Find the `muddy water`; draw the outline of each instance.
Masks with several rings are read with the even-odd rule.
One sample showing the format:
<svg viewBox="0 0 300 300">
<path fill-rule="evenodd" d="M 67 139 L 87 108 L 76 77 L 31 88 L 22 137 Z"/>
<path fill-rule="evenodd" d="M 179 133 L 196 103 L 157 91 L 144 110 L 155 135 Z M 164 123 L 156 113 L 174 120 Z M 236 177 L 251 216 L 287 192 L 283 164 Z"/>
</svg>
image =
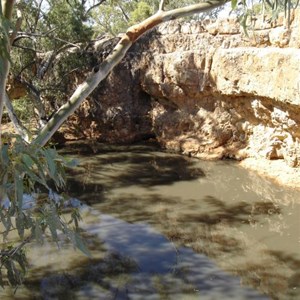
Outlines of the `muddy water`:
<svg viewBox="0 0 300 300">
<path fill-rule="evenodd" d="M 68 194 L 82 202 L 83 228 L 86 240 L 92 254 L 91 258 L 85 257 L 62 241 L 60 250 L 48 243 L 42 247 L 32 244 L 28 253 L 31 258 L 31 271 L 25 283 L 14 296 L 10 290 L 0 291 L 0 299 L 188 299 L 300 299 L 300 193 L 279 187 L 274 184 L 238 167 L 233 161 L 205 162 L 172 154 L 162 153 L 151 147 L 141 146 L 107 148 L 91 152 L 82 148 L 71 148 L 68 154 L 80 158 L 81 165 L 69 175 Z"/>
</svg>

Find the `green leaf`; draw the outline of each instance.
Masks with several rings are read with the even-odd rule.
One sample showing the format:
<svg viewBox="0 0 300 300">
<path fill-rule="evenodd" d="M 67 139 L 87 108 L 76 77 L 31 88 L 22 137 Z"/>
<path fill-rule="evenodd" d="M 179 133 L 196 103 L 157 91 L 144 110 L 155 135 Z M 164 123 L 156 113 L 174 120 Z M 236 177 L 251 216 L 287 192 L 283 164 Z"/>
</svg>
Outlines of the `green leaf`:
<svg viewBox="0 0 300 300">
<path fill-rule="evenodd" d="M 56 225 L 53 221 L 53 220 L 51 217 L 46 219 L 46 223 L 48 226 L 51 233 L 52 238 L 55 242 L 58 241 L 58 238 Z"/>
<path fill-rule="evenodd" d="M 7 145 L 2 145 L 1 150 L 1 164 L 5 166 L 7 166 L 9 162 L 10 161 L 8 152 L 9 146 Z"/>
<path fill-rule="evenodd" d="M 25 255 L 23 250 L 21 250 L 17 252 L 13 257 L 13 258 L 20 266 L 24 274 L 25 273 L 26 273 L 28 265 L 28 262 Z"/>
<path fill-rule="evenodd" d="M 34 230 L 34 236 L 37 241 L 41 244 L 43 243 L 43 231 L 41 227 L 41 225 L 38 221 L 35 225 Z"/>
<path fill-rule="evenodd" d="M 54 159 L 56 155 L 56 152 L 54 155 L 53 151 L 50 151 L 53 149 L 44 149 L 43 154 L 44 154 L 47 161 L 48 168 L 51 178 L 55 178 L 56 176 L 57 171 L 56 168 L 56 164 Z"/>
<path fill-rule="evenodd" d="M 11 259 L 9 258 L 5 260 L 4 265 L 7 270 L 7 277 L 11 285 L 15 286 L 21 283 L 19 273 L 15 266 L 15 265 Z"/>
<path fill-rule="evenodd" d="M 24 225 L 26 229 L 30 229 L 30 228 L 34 227 L 34 222 L 30 214 L 28 215 L 27 216 L 24 212 Z"/>
<path fill-rule="evenodd" d="M 46 216 L 45 221 L 47 226 L 48 226 L 51 233 L 51 235 L 54 241 L 57 241 L 58 239 L 57 229 L 58 230 L 62 230 L 61 222 L 59 218 L 55 209 L 56 208 L 52 208 L 51 212 Z"/>
<path fill-rule="evenodd" d="M 44 164 L 37 159 L 34 161 L 36 161 L 36 165 L 38 169 L 38 175 L 44 187 L 45 186 L 48 190 L 49 188 L 49 187 L 47 183 L 47 180 L 45 176 L 45 168 Z"/>
<path fill-rule="evenodd" d="M 74 246 L 79 249 L 82 253 L 89 257 L 91 257 L 91 254 L 87 247 L 84 243 L 83 240 L 78 233 L 70 231 L 72 232 L 68 233 L 70 234 L 70 238 Z"/>
<path fill-rule="evenodd" d="M 11 60 L 10 55 L 8 50 L 9 40 L 9 31 L 11 27 L 11 25 L 10 21 L 5 18 L 1 12 L 0 15 L 0 62 L 2 59 L 2 63 L 0 67 L 0 73 L 2 73 L 4 69 L 3 61 L 7 60 L 11 62 Z"/>
<path fill-rule="evenodd" d="M 0 213 L 1 221 L 2 222 L 4 226 L 6 231 L 5 232 L 3 238 L 5 238 L 10 230 L 12 226 L 11 218 L 9 215 L 8 217 L 4 216 L 2 209 L 0 209 Z"/>
<path fill-rule="evenodd" d="M 17 215 L 16 220 L 16 225 L 18 233 L 21 239 L 25 238 L 24 237 L 24 232 L 25 228 L 24 223 L 24 218 L 23 213 L 21 213 Z"/>
<path fill-rule="evenodd" d="M 71 215 L 71 219 L 69 223 L 70 225 L 73 221 L 74 222 L 75 228 L 78 229 L 79 227 L 79 221 L 83 220 L 82 219 L 79 211 L 78 208 L 74 208 L 72 211 Z"/>
<path fill-rule="evenodd" d="M 249 15 L 250 14 L 246 13 L 240 17 L 239 20 L 242 27 L 246 36 L 249 37 L 247 29 L 247 20 L 249 16 Z"/>
<path fill-rule="evenodd" d="M 28 154 L 24 153 L 22 156 L 22 160 L 28 168 L 32 168 L 33 164 L 34 166 L 34 162 L 33 160 Z"/>
<path fill-rule="evenodd" d="M 24 163 L 23 168 L 27 176 L 29 176 L 30 179 L 34 182 L 38 182 L 43 185 L 43 186 L 48 187 L 46 180 L 44 177 L 41 178 L 38 176 L 29 168 L 28 168 Z"/>
<path fill-rule="evenodd" d="M 237 6 L 238 1 L 236 0 L 231 0 L 231 6 L 232 10 L 235 10 Z"/>
<path fill-rule="evenodd" d="M 23 181 L 21 176 L 18 171 L 15 171 L 15 195 L 17 203 L 17 204 L 19 211 L 21 211 L 23 207 L 23 198 L 24 190 Z"/>
<path fill-rule="evenodd" d="M 0 267 L 0 285 L 3 289 L 4 287 L 4 283 L 2 275 L 2 271 Z"/>
</svg>

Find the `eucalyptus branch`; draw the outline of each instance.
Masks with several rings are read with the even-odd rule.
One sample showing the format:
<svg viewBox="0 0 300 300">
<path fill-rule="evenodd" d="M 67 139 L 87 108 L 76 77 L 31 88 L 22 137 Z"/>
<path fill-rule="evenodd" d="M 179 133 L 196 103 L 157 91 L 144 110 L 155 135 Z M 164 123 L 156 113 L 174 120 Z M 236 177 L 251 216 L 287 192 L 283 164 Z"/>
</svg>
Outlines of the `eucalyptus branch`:
<svg viewBox="0 0 300 300">
<path fill-rule="evenodd" d="M 128 21 L 129 23 L 130 18 L 129 17 L 126 13 L 122 6 L 118 3 L 117 4 L 123 15 L 127 23 Z"/>
<path fill-rule="evenodd" d="M 17 32 L 20 30 L 22 22 L 23 16 L 22 17 L 22 12 L 18 7 L 17 9 L 17 18 L 16 22 L 15 27 L 12 34 L 10 38 L 10 44 L 12 45 L 17 35 Z"/>
<path fill-rule="evenodd" d="M 38 53 L 36 52 L 42 53 L 42 51 L 39 51 L 33 48 L 29 47 L 27 47 L 19 45 L 13 43 L 12 47 L 13 45 L 13 47 L 28 51 L 33 51 L 31 52 Z"/>
<path fill-rule="evenodd" d="M 50 36 L 48 35 L 50 34 L 56 30 L 58 28 L 53 28 L 44 33 L 27 32 L 18 31 L 17 36 L 15 39 L 16 40 L 23 38 L 32 38 L 30 39 L 38 37 L 42 38 Z"/>
<path fill-rule="evenodd" d="M 30 237 L 32 236 L 28 237 L 22 241 L 19 245 L 9 250 L 0 251 L 0 256 L 7 256 L 11 257 L 13 256 L 19 251 L 28 243 L 31 241 L 32 237 Z"/>
<path fill-rule="evenodd" d="M 78 45 L 65 40 L 57 37 L 50 37 L 53 38 L 55 40 L 62 42 L 70 46 L 76 47 L 76 48 L 80 49 L 80 46 Z"/>
<path fill-rule="evenodd" d="M 159 6 L 159 11 L 164 11 L 165 1 L 166 0 L 161 0 Z"/>
<path fill-rule="evenodd" d="M 43 102 L 41 98 L 41 93 L 39 89 L 31 83 L 24 79 L 20 77 L 19 80 L 20 82 L 26 86 L 29 93 L 30 97 L 32 101 L 33 102 L 40 126 L 44 126 L 46 122 L 44 121 L 46 118 L 46 111 Z"/>
<path fill-rule="evenodd" d="M 106 1 L 107 0 L 102 0 L 97 3 L 88 8 L 85 14 L 86 15 L 92 10 L 100 5 Z"/>
<path fill-rule="evenodd" d="M 10 120 L 11 120 L 16 131 L 22 138 L 24 141 L 29 142 L 29 135 L 30 137 L 29 131 L 21 122 L 17 116 L 14 110 L 13 106 L 10 101 L 7 94 L 5 94 L 4 103 L 6 107 Z"/>
<path fill-rule="evenodd" d="M 43 2 L 43 0 L 40 0 L 38 6 L 38 12 L 35 19 L 33 30 L 35 32 L 38 25 L 38 22 L 40 17 L 42 4 Z"/>
<path fill-rule="evenodd" d="M 95 66 L 89 77 L 80 85 L 77 88 L 68 101 L 63 105 L 60 108 L 52 117 L 43 129 L 39 133 L 33 143 L 42 146 L 44 146 L 70 115 L 72 115 L 79 106 L 93 91 L 97 87 L 101 81 L 105 79 L 115 66 L 122 60 L 133 43 L 142 35 L 149 30 L 157 25 L 170 20 L 191 15 L 197 13 L 207 11 L 226 3 L 229 0 L 212 0 L 210 1 L 188 6 L 168 11 L 164 11 L 160 10 L 155 14 L 142 22 L 129 28 L 107 58 L 102 62 L 100 66 Z"/>
<path fill-rule="evenodd" d="M 19 72 L 15 77 L 16 78 L 20 78 L 23 72 L 28 68 L 35 64 L 35 60 L 34 60 L 30 62 L 24 66 L 22 68 Z"/>
<path fill-rule="evenodd" d="M 17 246 L 12 248 L 13 249 L 5 250 L 0 250 L 0 259 L 1 263 L 0 268 L 1 270 L 4 264 L 7 259 L 7 258 L 11 258 L 18 252 L 27 244 L 32 240 L 32 236 L 30 236 L 25 239 Z"/>
</svg>

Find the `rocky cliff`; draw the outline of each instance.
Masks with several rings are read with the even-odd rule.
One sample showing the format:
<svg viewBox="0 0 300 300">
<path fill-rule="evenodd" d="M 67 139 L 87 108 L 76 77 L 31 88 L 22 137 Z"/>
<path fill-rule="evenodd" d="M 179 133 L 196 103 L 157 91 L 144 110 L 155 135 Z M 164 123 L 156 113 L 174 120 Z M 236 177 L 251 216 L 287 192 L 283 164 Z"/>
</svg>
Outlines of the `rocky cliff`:
<svg viewBox="0 0 300 300">
<path fill-rule="evenodd" d="M 225 19 L 212 22 L 208 20 L 188 22 L 174 21 L 164 24 L 140 38 L 123 61 L 97 90 L 81 112 L 86 115 L 86 131 L 93 131 L 99 140 L 114 142 L 128 142 L 154 136 L 164 148 L 200 158 L 220 158 L 229 157 L 240 159 L 248 157 L 263 158 L 270 160 L 284 160 L 286 165 L 293 167 L 300 167 L 300 150 L 299 146 L 300 130 L 300 30 L 300 12 L 294 12 L 290 28 L 286 28 L 283 16 L 274 23 L 255 19 L 246 36 L 236 19 Z M 96 56 L 103 51 L 94 44 L 93 49 Z"/>
</svg>

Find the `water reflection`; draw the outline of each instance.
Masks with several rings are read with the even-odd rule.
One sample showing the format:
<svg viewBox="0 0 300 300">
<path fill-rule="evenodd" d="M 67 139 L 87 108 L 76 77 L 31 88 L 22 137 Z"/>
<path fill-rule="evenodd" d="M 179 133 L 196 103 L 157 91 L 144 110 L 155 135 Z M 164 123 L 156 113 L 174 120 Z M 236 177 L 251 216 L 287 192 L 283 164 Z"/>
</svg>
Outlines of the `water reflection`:
<svg viewBox="0 0 300 300">
<path fill-rule="evenodd" d="M 68 272 L 51 272 L 47 275 L 44 271 L 43 277 L 27 280 L 27 287 L 39 289 L 41 297 L 45 299 L 201 299 L 270 299 L 252 289 L 240 285 L 240 279 L 223 271 L 205 255 L 199 254 L 187 247 L 179 247 L 148 225 L 143 223 L 132 224 L 107 215 L 98 215 L 94 213 L 94 218 L 99 218 L 97 223 L 95 219 L 84 227 L 89 233 L 91 239 L 102 240 L 104 248 L 96 248 L 105 252 L 101 259 L 94 259 L 86 263 L 79 263 L 73 262 Z"/>
<path fill-rule="evenodd" d="M 126 147 L 106 148 L 82 154 L 81 148 L 70 149 L 68 153 L 81 158 L 82 164 L 69 176 L 69 195 L 88 204 L 83 209 L 85 223 L 81 225 L 94 258 L 89 259 L 74 251 L 62 241 L 60 254 L 54 246 L 46 245 L 42 247 L 32 245 L 30 253 L 34 270 L 27 281 L 14 298 L 20 299 L 216 299 L 300 299 L 300 192 L 281 188 L 237 167 L 234 163 L 224 161 L 211 163 L 159 152 L 154 148 L 136 146 L 131 148 Z M 7 290 L 0 295 L 2 299 L 11 299 Z"/>
<path fill-rule="evenodd" d="M 156 186 L 169 185 L 184 181 L 200 178 L 205 176 L 203 170 L 194 161 L 182 156 L 167 156 L 163 153 L 157 152 L 155 148 L 145 148 L 136 146 L 131 148 L 125 147 L 120 147 L 119 151 L 113 151 L 109 148 L 104 150 L 98 155 L 85 157 L 84 162 L 78 170 L 70 170 L 71 174 L 69 181 L 70 193 L 76 194 L 75 188 L 83 197 L 85 196 L 80 193 L 83 189 L 87 193 L 85 199 L 86 203 L 99 203 L 105 196 L 104 194 L 113 189 L 125 187 L 139 186 L 149 190 Z M 73 155 L 82 150 L 74 148 L 73 152 L 69 151 L 68 153 Z M 84 173 L 85 179 L 81 178 Z"/>
<path fill-rule="evenodd" d="M 210 260 L 206 256 L 196 253 L 191 249 L 184 247 L 178 247 L 172 242 L 145 223 L 128 223 L 107 215 L 101 215 L 101 223 L 88 230 L 98 235 L 100 239 L 104 241 L 109 251 L 113 253 L 116 251 L 125 257 L 133 257 L 137 268 L 132 273 L 130 278 L 125 287 L 118 287 L 118 294 L 125 295 L 130 299 L 186 299 L 187 296 L 196 298 L 201 296 L 201 299 L 267 299 L 252 289 L 241 287 L 238 278 L 230 275 L 219 268 Z"/>
<path fill-rule="evenodd" d="M 300 201 L 299 192 L 278 187 L 271 182 L 260 178 L 255 173 L 243 171 L 231 162 L 204 162 L 174 155 L 165 155 L 154 151 L 145 153 L 139 149 L 130 153 L 125 149 L 121 155 L 124 160 L 117 161 L 118 152 L 114 158 L 107 159 L 105 150 L 101 155 L 86 159 L 85 164 L 90 166 L 93 175 L 88 178 L 92 184 L 99 174 L 104 175 L 103 187 L 104 193 L 100 196 L 94 193 L 95 207 L 101 211 L 132 223 L 143 222 L 150 224 L 175 244 L 186 246 L 215 260 L 220 267 L 241 277 L 242 282 L 257 289 L 275 299 L 296 299 L 300 297 L 299 284 L 299 270 L 298 265 L 300 261 Z M 73 180 L 77 186 L 84 184 L 75 173 Z M 140 175 L 136 181 L 134 174 L 139 174 L 143 168 L 147 171 L 146 175 Z M 177 175 L 182 169 L 184 175 L 182 179 Z M 172 161 L 168 168 L 165 168 L 167 160 Z M 288 255 L 290 259 L 282 259 Z M 168 174 L 170 179 L 165 180 Z"/>
</svg>

